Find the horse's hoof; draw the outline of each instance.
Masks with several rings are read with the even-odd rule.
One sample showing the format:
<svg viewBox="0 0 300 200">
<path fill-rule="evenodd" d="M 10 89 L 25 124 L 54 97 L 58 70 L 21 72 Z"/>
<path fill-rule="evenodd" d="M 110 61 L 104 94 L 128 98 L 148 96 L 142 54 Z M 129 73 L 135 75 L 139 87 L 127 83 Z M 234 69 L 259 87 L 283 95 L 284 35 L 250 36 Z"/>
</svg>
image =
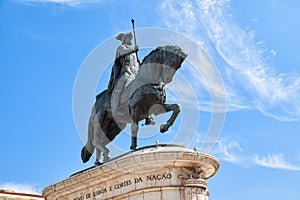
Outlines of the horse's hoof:
<svg viewBox="0 0 300 200">
<path fill-rule="evenodd" d="M 160 132 L 163 133 L 167 131 L 169 127 L 167 124 L 162 124 L 160 127 Z"/>
<path fill-rule="evenodd" d="M 102 163 L 97 160 L 94 162 L 94 163 L 96 167 L 102 165 L 104 163 Z"/>
<path fill-rule="evenodd" d="M 130 146 L 130 149 L 134 151 L 137 149 L 137 146 Z"/>
<path fill-rule="evenodd" d="M 103 163 L 105 163 L 109 161 L 110 159 L 110 157 L 104 157 L 103 159 Z"/>
<path fill-rule="evenodd" d="M 156 123 L 152 117 L 150 117 L 146 118 L 145 122 L 146 120 L 145 125 L 155 125 L 155 123 Z"/>
</svg>

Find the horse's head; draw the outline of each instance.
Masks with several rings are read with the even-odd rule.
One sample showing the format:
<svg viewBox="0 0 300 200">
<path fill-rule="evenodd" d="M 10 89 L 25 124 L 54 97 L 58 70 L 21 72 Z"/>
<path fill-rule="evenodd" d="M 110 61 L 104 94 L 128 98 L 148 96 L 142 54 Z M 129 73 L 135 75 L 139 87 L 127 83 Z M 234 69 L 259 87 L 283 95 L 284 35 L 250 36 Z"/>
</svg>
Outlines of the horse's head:
<svg viewBox="0 0 300 200">
<path fill-rule="evenodd" d="M 180 47 L 176 46 L 172 46 L 166 45 L 168 46 L 164 46 L 158 47 L 145 57 L 142 63 L 142 65 L 147 66 L 144 64 L 151 64 L 148 68 L 146 73 L 145 74 L 151 75 L 155 81 L 160 82 L 167 83 L 171 82 L 174 75 L 176 71 L 180 68 L 182 63 L 187 56 Z M 151 71 L 153 73 L 150 73 L 150 69 Z"/>
<path fill-rule="evenodd" d="M 162 47 L 158 47 L 163 53 L 162 59 L 163 57 L 162 63 L 163 71 L 162 76 L 162 80 L 164 83 L 168 83 L 172 81 L 173 76 L 174 76 L 176 71 L 180 68 L 182 63 L 187 56 L 180 47 L 176 46 L 164 46 Z"/>
</svg>

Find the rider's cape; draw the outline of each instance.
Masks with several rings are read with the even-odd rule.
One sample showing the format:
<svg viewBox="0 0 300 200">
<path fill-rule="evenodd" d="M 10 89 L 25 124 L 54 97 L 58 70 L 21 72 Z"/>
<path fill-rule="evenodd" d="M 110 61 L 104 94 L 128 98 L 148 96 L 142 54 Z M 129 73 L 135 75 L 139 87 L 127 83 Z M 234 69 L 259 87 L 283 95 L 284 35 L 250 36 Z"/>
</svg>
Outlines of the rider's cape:
<svg viewBox="0 0 300 200">
<path fill-rule="evenodd" d="M 113 66 L 112 69 L 109 83 L 108 84 L 108 89 L 112 89 L 111 90 L 115 87 L 115 83 L 116 84 L 121 72 L 122 66 L 122 65 L 119 58 L 116 58 Z"/>
</svg>

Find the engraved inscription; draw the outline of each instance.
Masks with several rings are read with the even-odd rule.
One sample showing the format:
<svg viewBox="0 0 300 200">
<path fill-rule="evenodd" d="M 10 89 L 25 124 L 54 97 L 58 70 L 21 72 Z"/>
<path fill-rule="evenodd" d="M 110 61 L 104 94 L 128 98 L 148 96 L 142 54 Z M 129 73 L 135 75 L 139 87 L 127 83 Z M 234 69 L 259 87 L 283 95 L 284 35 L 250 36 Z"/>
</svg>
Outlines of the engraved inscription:
<svg viewBox="0 0 300 200">
<path fill-rule="evenodd" d="M 173 177 L 171 173 L 164 172 L 166 173 L 152 174 L 148 175 L 144 177 L 137 177 L 130 179 L 125 180 L 113 185 L 110 185 L 107 187 L 96 189 L 93 192 L 85 194 L 82 194 L 78 197 L 72 199 L 74 200 L 80 200 L 91 199 L 92 197 L 96 197 L 104 194 L 118 190 L 122 188 L 125 188 L 134 184 L 140 184 L 146 181 L 160 181 L 170 179 Z"/>
</svg>

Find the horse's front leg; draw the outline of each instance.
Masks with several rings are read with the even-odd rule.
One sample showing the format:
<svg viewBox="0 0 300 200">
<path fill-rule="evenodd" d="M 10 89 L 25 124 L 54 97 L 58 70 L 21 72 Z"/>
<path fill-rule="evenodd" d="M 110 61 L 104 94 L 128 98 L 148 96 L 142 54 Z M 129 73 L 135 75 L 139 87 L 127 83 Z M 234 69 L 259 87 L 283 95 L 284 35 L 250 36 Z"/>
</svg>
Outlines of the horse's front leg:
<svg viewBox="0 0 300 200">
<path fill-rule="evenodd" d="M 166 124 L 162 124 L 160 128 L 160 132 L 162 133 L 166 132 L 169 128 L 170 127 L 172 126 L 180 111 L 180 106 L 177 104 L 164 104 L 164 108 L 166 112 L 172 111 L 172 115 L 171 116 L 167 122 Z"/>
<path fill-rule="evenodd" d="M 133 122 L 131 125 L 131 144 L 130 149 L 132 150 L 136 150 L 137 146 L 137 134 L 138 130 L 139 126 L 138 128 L 138 123 Z"/>
</svg>

